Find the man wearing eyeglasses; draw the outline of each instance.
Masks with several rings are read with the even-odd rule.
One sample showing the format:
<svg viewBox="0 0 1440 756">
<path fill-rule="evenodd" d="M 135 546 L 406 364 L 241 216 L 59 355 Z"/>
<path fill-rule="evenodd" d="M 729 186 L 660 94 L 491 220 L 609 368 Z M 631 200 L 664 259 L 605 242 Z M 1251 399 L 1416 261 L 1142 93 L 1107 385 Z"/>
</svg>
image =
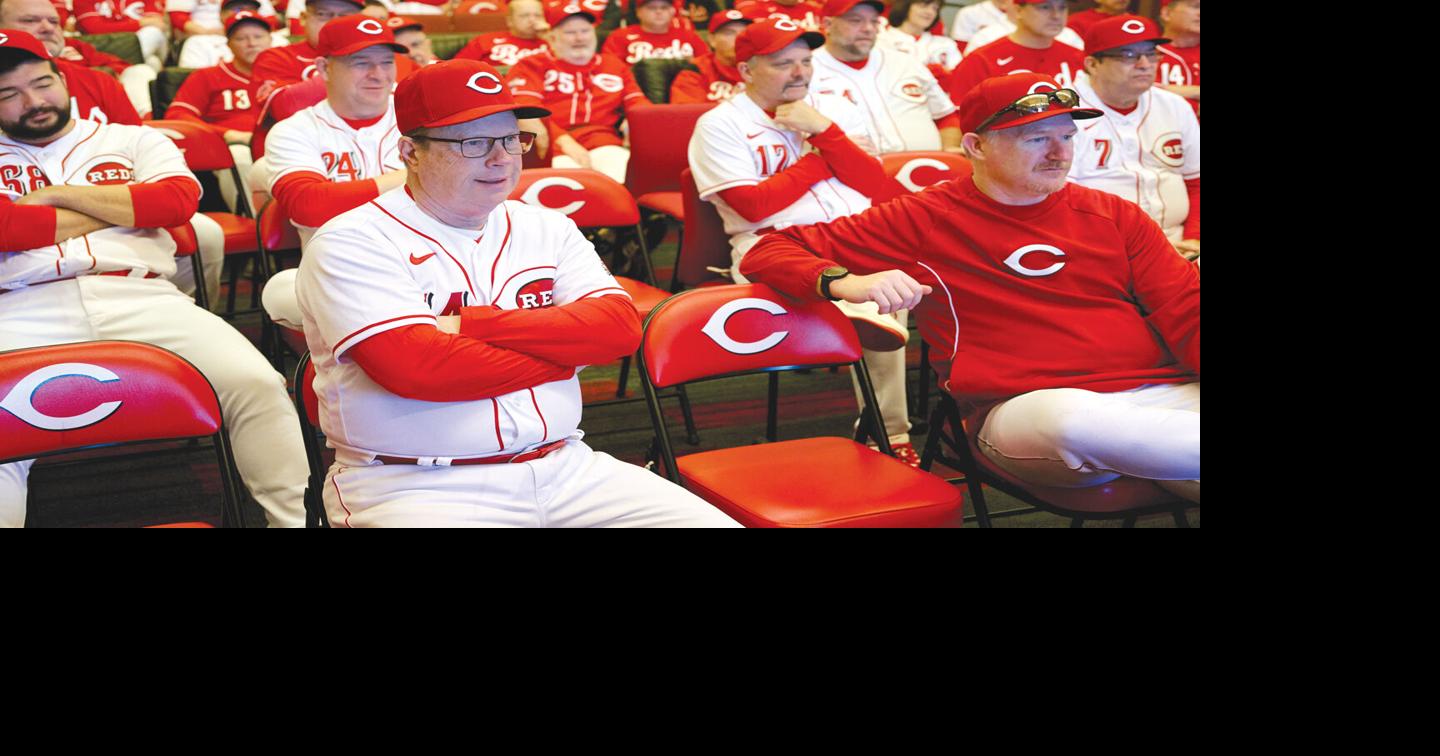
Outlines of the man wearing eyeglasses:
<svg viewBox="0 0 1440 756">
<path fill-rule="evenodd" d="M 1199 501 L 1200 296 L 1198 271 L 1175 253 L 1159 226 L 1135 204 L 1113 195 L 1067 182 L 1078 120 L 1101 118 L 1101 110 L 1082 108 L 1078 94 L 1037 73 L 1019 73 L 987 79 L 969 92 L 959 105 L 964 142 L 974 175 L 893 199 L 861 214 L 818 225 L 793 227 L 764 236 L 741 261 L 741 274 L 796 297 L 878 303 L 882 312 L 912 307 L 948 390 L 968 409 L 968 426 L 983 453 L 999 467 L 1032 484 L 1078 488 L 1099 485 L 1122 476 L 1150 479 L 1180 495 Z"/>
<path fill-rule="evenodd" d="M 493 67 L 467 59 L 431 65 L 400 84 L 395 96 L 400 155 L 407 169 L 405 184 L 327 223 L 312 239 L 301 264 L 297 285 L 306 336 L 315 364 L 321 426 L 337 453 L 323 492 L 330 521 L 337 526 L 576 527 L 736 526 L 733 521 L 692 494 L 642 469 L 592 450 L 581 441 L 578 369 L 633 353 L 640 340 L 640 325 L 634 306 L 572 221 L 557 212 L 506 199 L 519 180 L 522 155 L 535 141 L 516 120 L 546 117 L 548 109 L 517 104 Z"/>
<path fill-rule="evenodd" d="M 1160 56 L 1157 45 L 1168 41 L 1153 21 L 1137 15 L 1122 15 L 1095 23 L 1088 34 L 1085 70 L 1074 83 L 1084 105 L 1100 110 L 1104 116 L 1080 127 L 1070 179 L 1078 184 L 1116 194 L 1137 204 L 1160 225 L 1179 253 L 1193 259 L 1200 255 L 1200 125 L 1186 99 L 1153 84 Z"/>
</svg>

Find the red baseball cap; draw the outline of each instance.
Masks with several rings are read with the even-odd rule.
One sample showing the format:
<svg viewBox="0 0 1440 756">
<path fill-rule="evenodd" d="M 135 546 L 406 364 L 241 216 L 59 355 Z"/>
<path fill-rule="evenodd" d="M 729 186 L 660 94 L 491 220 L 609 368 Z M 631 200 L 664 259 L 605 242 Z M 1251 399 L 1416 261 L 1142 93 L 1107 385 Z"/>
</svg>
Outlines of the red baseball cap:
<svg viewBox="0 0 1440 756">
<path fill-rule="evenodd" d="M 1137 15 L 1121 14 L 1100 21 L 1092 25 L 1085 36 L 1085 52 L 1090 54 L 1141 42 L 1166 43 L 1172 41 L 1163 35 L 1158 25 L 1151 19 Z"/>
<path fill-rule="evenodd" d="M 835 17 L 843 15 L 858 5 L 866 4 L 876 9 L 882 16 L 886 11 L 885 5 L 879 0 L 829 0 L 824 5 L 822 11 L 822 17 Z"/>
<path fill-rule="evenodd" d="M 392 15 L 385 21 L 385 25 L 391 30 L 392 34 L 405 30 L 416 29 L 423 29 L 423 24 L 419 21 L 411 20 L 399 15 Z"/>
<path fill-rule="evenodd" d="M 592 24 L 596 23 L 598 19 L 594 12 L 581 5 L 577 0 L 553 0 L 546 2 L 544 10 L 546 21 L 552 29 L 571 16 L 584 15 Z"/>
<path fill-rule="evenodd" d="M 481 61 L 461 59 L 445 61 L 421 68 L 400 82 L 395 92 L 396 127 L 403 135 L 419 128 L 453 125 L 507 111 L 513 111 L 517 118 L 540 118 L 552 114 L 547 108 L 518 105 L 495 68 Z"/>
<path fill-rule="evenodd" d="M 712 14 L 709 23 L 708 30 L 710 34 L 715 34 L 719 28 L 727 24 L 737 22 L 744 22 L 748 25 L 754 23 L 756 19 L 747 15 L 741 11 L 732 8 L 728 10 L 723 11 Z"/>
<path fill-rule="evenodd" d="M 823 45 L 825 41 L 824 35 L 818 32 L 806 31 L 790 18 L 769 18 L 756 21 L 746 28 L 737 38 L 735 42 L 736 62 L 744 62 L 756 55 L 766 55 L 782 50 L 797 40 L 802 40 L 813 50 Z"/>
<path fill-rule="evenodd" d="M 1026 95 L 1062 89 L 1052 77 L 1030 72 L 1025 72 L 988 78 L 973 88 L 962 98 L 959 109 L 962 132 L 971 133 L 992 116 Z M 1082 119 L 1100 117 L 1103 113 L 1097 109 L 1067 107 L 1051 101 L 1045 111 L 1037 113 L 1008 113 L 987 128 L 994 130 L 1012 128 L 1062 114 L 1070 114 L 1073 118 Z"/>
<path fill-rule="evenodd" d="M 35 37 L 27 32 L 9 29 L 0 29 L 0 49 L 23 51 L 44 60 L 51 60 L 52 56 L 41 42 Z"/>
<path fill-rule="evenodd" d="M 337 18 L 326 23 L 320 33 L 317 46 L 318 55 L 325 57 L 337 57 L 349 55 L 374 46 L 385 46 L 398 53 L 408 53 L 408 48 L 396 43 L 392 30 L 381 21 L 362 14 L 354 14 Z"/>
<path fill-rule="evenodd" d="M 234 28 L 243 23 L 248 23 L 261 25 L 268 31 L 273 31 L 273 27 L 268 19 L 264 18 L 252 11 L 247 11 L 238 12 L 229 17 L 225 22 L 225 34 L 228 37 Z"/>
</svg>

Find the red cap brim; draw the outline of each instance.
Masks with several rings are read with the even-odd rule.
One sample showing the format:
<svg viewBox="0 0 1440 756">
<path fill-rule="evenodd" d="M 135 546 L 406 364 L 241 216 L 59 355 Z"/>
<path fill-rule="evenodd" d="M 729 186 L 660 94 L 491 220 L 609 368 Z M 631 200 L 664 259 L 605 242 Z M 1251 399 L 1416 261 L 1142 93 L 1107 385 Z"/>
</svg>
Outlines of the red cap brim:
<svg viewBox="0 0 1440 756">
<path fill-rule="evenodd" d="M 553 112 L 545 108 L 512 103 L 510 104 L 500 104 L 478 107 L 462 111 L 423 125 L 423 128 L 435 128 L 462 123 L 496 114 L 502 112 L 513 111 L 518 119 L 541 118 L 550 116 Z"/>
<path fill-rule="evenodd" d="M 1039 113 L 1025 114 L 1013 120 L 1006 120 L 990 125 L 987 130 L 1000 130 L 1018 127 L 1059 115 L 1068 114 L 1077 119 L 1088 119 L 1100 117 L 1104 114 L 1098 109 L 1084 108 L 1062 108 L 1056 107 Z"/>
<path fill-rule="evenodd" d="M 338 50 L 322 54 L 322 57 L 341 57 L 353 54 L 372 47 L 386 47 L 397 53 L 406 54 L 410 51 L 405 47 L 396 43 L 381 42 L 359 41 L 343 47 Z"/>
</svg>

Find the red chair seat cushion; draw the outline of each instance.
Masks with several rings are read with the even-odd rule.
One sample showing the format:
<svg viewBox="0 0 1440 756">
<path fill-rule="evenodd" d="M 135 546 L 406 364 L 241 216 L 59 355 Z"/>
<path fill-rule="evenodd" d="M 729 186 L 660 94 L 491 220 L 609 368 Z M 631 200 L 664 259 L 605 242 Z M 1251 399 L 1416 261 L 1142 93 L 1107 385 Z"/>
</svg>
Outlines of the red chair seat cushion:
<svg viewBox="0 0 1440 756">
<path fill-rule="evenodd" d="M 684 209 L 682 193 L 677 191 L 669 192 L 654 192 L 641 195 L 637 200 L 637 204 L 643 208 L 654 210 L 664 213 L 683 222 L 684 218 Z"/>
<path fill-rule="evenodd" d="M 257 228 L 255 220 L 230 213 L 213 212 L 204 214 L 221 226 L 225 239 L 225 255 L 255 253 L 257 250 Z"/>
<path fill-rule="evenodd" d="M 847 438 L 819 437 L 709 451 L 680 457 L 676 463 L 688 489 L 748 527 L 929 527 L 960 524 L 961 491 L 938 476 L 916 469 Z"/>
<path fill-rule="evenodd" d="M 642 320 L 657 306 L 663 301 L 671 296 L 670 292 L 658 288 L 638 280 L 625 277 L 616 277 L 617 282 L 629 293 L 633 301 L 634 305 Z"/>
</svg>

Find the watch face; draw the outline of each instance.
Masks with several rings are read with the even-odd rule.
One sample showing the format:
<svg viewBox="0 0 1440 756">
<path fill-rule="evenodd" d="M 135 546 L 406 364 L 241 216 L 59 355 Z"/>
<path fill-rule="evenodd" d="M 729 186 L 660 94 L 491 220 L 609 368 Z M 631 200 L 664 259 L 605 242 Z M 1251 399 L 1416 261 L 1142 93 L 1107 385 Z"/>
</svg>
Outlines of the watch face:
<svg viewBox="0 0 1440 756">
<path fill-rule="evenodd" d="M 832 266 L 822 270 L 822 275 L 828 278 L 836 278 L 845 276 L 849 273 L 848 269 L 840 266 Z"/>
</svg>

